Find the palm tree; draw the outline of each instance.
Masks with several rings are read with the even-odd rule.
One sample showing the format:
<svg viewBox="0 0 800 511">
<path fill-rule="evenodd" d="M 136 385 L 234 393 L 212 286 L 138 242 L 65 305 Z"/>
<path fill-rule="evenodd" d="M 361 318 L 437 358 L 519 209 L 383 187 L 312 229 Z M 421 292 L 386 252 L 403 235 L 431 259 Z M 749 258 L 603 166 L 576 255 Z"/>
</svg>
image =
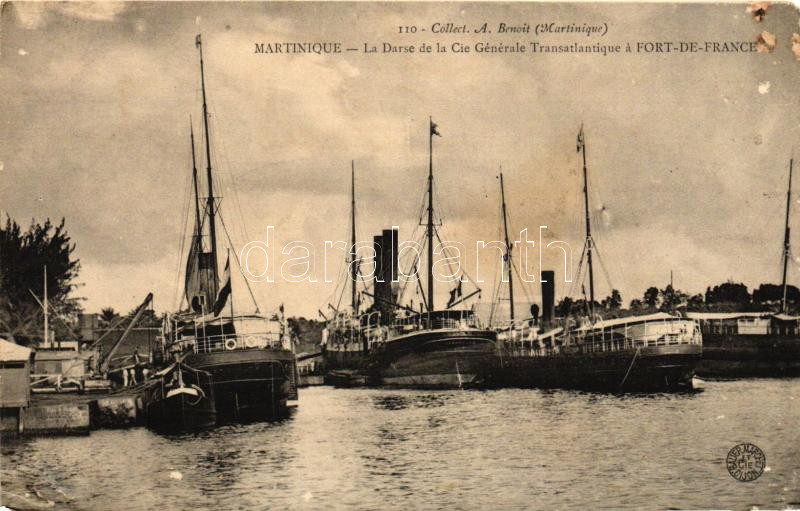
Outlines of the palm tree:
<svg viewBox="0 0 800 511">
<path fill-rule="evenodd" d="M 120 316 L 112 307 L 109 307 L 101 309 L 101 313 L 99 318 L 102 326 L 107 327 L 117 320 Z"/>
</svg>

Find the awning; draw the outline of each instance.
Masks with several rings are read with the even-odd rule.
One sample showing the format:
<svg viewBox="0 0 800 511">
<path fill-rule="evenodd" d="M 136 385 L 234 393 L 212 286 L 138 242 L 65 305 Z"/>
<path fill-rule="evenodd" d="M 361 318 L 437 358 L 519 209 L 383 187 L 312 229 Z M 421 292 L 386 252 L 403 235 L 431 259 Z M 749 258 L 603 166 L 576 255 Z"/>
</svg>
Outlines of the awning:
<svg viewBox="0 0 800 511">
<path fill-rule="evenodd" d="M 781 314 L 776 314 L 772 315 L 773 318 L 778 320 L 781 321 L 785 321 L 789 322 L 794 321 L 798 321 L 800 320 L 800 316 L 794 316 L 786 314 L 780 313 Z"/>
<path fill-rule="evenodd" d="M 3 339 L 0 339 L 0 362 L 26 362 L 30 360 L 31 349 L 21 346 Z"/>
<path fill-rule="evenodd" d="M 664 312 L 659 312 L 647 315 L 636 315 L 600 321 L 593 324 L 587 324 L 580 327 L 577 330 L 581 331 L 596 330 L 631 324 L 657 321 L 674 320 L 684 319 L 677 316 L 673 316 Z"/>
<path fill-rule="evenodd" d="M 772 314 L 768 312 L 687 312 L 686 316 L 691 319 L 704 320 L 729 320 L 743 318 L 767 318 Z"/>
</svg>

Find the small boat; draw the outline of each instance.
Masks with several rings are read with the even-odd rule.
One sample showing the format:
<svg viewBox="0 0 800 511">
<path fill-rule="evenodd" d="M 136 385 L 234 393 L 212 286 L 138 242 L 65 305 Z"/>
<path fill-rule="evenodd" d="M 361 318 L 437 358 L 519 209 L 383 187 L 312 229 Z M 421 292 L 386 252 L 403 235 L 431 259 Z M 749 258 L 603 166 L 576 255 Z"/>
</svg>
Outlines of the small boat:
<svg viewBox="0 0 800 511">
<path fill-rule="evenodd" d="M 148 426 L 155 430 L 176 432 L 206 429 L 216 425 L 216 412 L 211 375 L 207 372 L 195 369 L 178 362 L 156 374 L 154 378 L 158 383 L 151 387 L 146 412 Z"/>
</svg>

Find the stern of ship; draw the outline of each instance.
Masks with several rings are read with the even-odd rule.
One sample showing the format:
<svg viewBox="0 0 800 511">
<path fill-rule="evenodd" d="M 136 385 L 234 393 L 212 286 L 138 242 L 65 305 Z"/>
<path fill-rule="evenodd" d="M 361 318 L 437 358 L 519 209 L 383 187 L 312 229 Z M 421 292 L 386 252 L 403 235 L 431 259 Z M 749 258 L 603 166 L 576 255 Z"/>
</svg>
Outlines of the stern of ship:
<svg viewBox="0 0 800 511">
<path fill-rule="evenodd" d="M 464 330 L 452 329 L 437 329 L 435 330 L 422 330 L 394 338 L 386 343 L 378 355 L 379 362 L 375 372 L 376 383 L 389 386 L 424 388 L 453 388 L 480 387 L 486 384 L 489 374 L 493 370 L 496 358 L 495 331 L 471 329 Z"/>
</svg>

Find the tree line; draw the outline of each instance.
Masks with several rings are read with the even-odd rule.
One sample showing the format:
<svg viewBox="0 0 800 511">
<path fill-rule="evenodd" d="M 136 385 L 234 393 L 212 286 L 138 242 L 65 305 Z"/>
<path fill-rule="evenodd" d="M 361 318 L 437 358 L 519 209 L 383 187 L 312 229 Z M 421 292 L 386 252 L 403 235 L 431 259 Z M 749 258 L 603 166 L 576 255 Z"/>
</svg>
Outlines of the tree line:
<svg viewBox="0 0 800 511">
<path fill-rule="evenodd" d="M 651 286 L 646 289 L 641 298 L 635 298 L 630 301 L 627 308 L 623 308 L 623 303 L 619 290 L 613 289 L 609 296 L 600 301 L 594 300 L 594 311 L 599 312 L 604 311 L 613 313 L 622 312 L 638 312 L 669 311 L 677 309 L 685 309 L 689 311 L 755 311 L 776 310 L 783 298 L 783 286 L 776 284 L 762 283 L 750 293 L 746 284 L 728 281 L 706 289 L 705 293 L 690 294 L 670 285 L 663 288 Z M 556 316 L 563 316 L 586 313 L 589 309 L 589 300 L 563 297 L 556 306 Z M 800 302 L 800 289 L 792 285 L 787 285 L 786 292 L 787 303 L 791 309 L 797 309 Z"/>
<path fill-rule="evenodd" d="M 0 337 L 25 345 L 37 345 L 42 341 L 44 313 L 42 307 L 45 284 L 45 265 L 47 269 L 46 281 L 52 332 L 59 339 L 78 339 L 77 316 L 82 310 L 82 298 L 74 296 L 78 286 L 76 282 L 81 267 L 79 259 L 74 256 L 75 245 L 66 231 L 64 218 L 57 224 L 48 219 L 41 223 L 32 220 L 28 228 L 24 229 L 7 215 L 4 224 L 0 224 Z M 649 286 L 641 297 L 633 298 L 624 309 L 621 293 L 615 289 L 604 299 L 594 302 L 594 310 L 614 316 L 642 312 L 682 309 L 693 311 L 753 311 L 776 310 L 783 299 L 783 289 L 781 285 L 765 283 L 750 292 L 744 283 L 729 281 L 706 289 L 705 293 L 689 294 L 668 284 L 665 288 Z M 589 311 L 589 300 L 563 297 L 556 306 L 556 315 L 583 314 Z M 314 336 L 319 326 L 301 318 L 292 318 L 291 326 L 293 333 L 302 339 Z M 111 327 L 121 316 L 111 306 L 102 309 L 100 316 L 100 328 Z M 800 289 L 790 285 L 786 291 L 787 302 L 793 311 L 800 309 Z M 152 310 L 147 310 L 139 326 L 160 327 L 161 320 Z"/>
<path fill-rule="evenodd" d="M 80 261 L 73 256 L 75 246 L 66 230 L 64 218 L 57 225 L 48 219 L 43 223 L 32 222 L 26 230 L 6 215 L 5 225 L 0 225 L 0 337 L 25 345 L 39 343 L 43 338 L 44 313 L 43 308 L 45 284 L 48 292 L 48 304 L 51 330 L 57 338 L 75 338 L 74 325 L 81 310 L 81 299 L 72 295 L 77 288 L 76 279 L 80 270 Z M 47 269 L 45 283 L 45 265 Z"/>
</svg>

